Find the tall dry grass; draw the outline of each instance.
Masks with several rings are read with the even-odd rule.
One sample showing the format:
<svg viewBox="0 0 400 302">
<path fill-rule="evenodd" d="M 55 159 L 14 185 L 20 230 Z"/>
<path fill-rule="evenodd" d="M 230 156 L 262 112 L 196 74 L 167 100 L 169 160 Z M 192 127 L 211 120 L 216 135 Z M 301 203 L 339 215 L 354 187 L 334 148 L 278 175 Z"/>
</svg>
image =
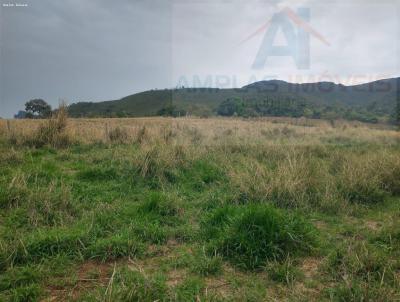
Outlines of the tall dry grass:
<svg viewBox="0 0 400 302">
<path fill-rule="evenodd" d="M 114 153 L 115 159 L 128 162 L 137 169 L 142 177 L 153 177 L 165 183 L 173 171 L 185 167 L 189 170 L 197 160 L 212 164 L 221 169 L 230 187 L 231 199 L 238 203 L 253 202 L 271 202 L 283 207 L 318 207 L 334 211 L 354 202 L 373 203 L 381 201 L 389 194 L 399 194 L 400 190 L 400 133 L 390 128 L 380 128 L 365 124 L 340 121 L 332 125 L 326 122 L 301 119 L 283 120 L 256 119 L 252 120 L 235 119 L 157 118 L 115 119 L 67 119 L 65 108 L 61 106 L 57 113 L 48 121 L 11 121 L 7 124 L 2 121 L 1 129 L 3 137 L 8 137 L 11 141 L 37 147 L 47 145 L 58 148 L 70 145 L 72 140 L 85 144 L 92 143 L 100 143 L 122 145 L 136 145 L 135 150 L 122 154 Z"/>
<path fill-rule="evenodd" d="M 322 120 L 292 119 L 248 119 L 215 118 L 209 119 L 187 118 L 174 119 L 170 118 L 127 118 L 125 119 L 68 119 L 64 132 L 81 143 L 95 143 L 99 142 L 108 143 L 161 143 L 189 145 L 193 144 L 206 146 L 241 145 L 250 145 L 315 144 L 337 143 L 341 144 L 352 143 L 375 143 L 388 145 L 398 143 L 400 139 L 399 132 L 390 127 L 340 121 L 336 122 L 334 127 L 327 122 Z M 32 136 L 38 128 L 48 121 L 44 120 L 0 120 L 0 135 L 3 137 L 11 133 L 16 137 L 23 137 Z"/>
<path fill-rule="evenodd" d="M 68 120 L 68 112 L 65 104 L 61 103 L 59 107 L 52 115 L 49 119 L 43 120 L 34 120 L 12 121 L 7 120 L 6 123 L 7 128 L 2 131 L 2 137 L 7 139 L 14 145 L 25 145 L 38 148 L 42 147 L 46 145 L 56 148 L 64 148 L 69 146 L 72 142 L 72 136 L 67 132 Z"/>
</svg>

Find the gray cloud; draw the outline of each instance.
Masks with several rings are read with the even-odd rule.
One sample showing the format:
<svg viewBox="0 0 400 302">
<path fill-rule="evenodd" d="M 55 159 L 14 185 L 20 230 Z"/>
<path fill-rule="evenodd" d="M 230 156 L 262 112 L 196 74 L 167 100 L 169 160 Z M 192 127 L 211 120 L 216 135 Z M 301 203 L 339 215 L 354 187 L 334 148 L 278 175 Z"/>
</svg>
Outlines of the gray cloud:
<svg viewBox="0 0 400 302">
<path fill-rule="evenodd" d="M 56 106 L 61 97 L 70 102 L 85 100 L 106 100 L 119 98 L 137 91 L 158 87 L 170 86 L 170 38 L 171 24 L 170 7 L 165 2 L 123 1 L 68 0 L 64 1 L 37 0 L 28 2 L 28 8 L 1 8 L 1 79 L 1 103 L 0 116 L 10 116 L 18 110 L 23 108 L 23 104 L 31 98 L 40 97 Z"/>
<path fill-rule="evenodd" d="M 183 76 L 191 86 L 195 76 L 203 81 L 211 77 L 213 86 L 240 86 L 265 77 L 275 77 L 285 80 L 307 81 L 327 74 L 336 82 L 368 81 L 380 77 L 399 75 L 399 5 L 397 0 L 377 1 L 318 1 L 203 1 L 199 0 L 185 1 L 74 0 L 29 0 L 24 8 L 1 7 L 0 26 L 0 116 L 9 117 L 19 109 L 31 98 L 41 97 L 55 106 L 61 97 L 71 102 L 87 100 L 95 101 L 115 99 L 140 91 L 155 88 L 174 87 Z M 285 5 L 295 10 L 300 6 L 309 7 L 311 14 L 310 24 L 328 39 L 332 46 L 328 47 L 311 37 L 311 65 L 308 70 L 298 71 L 291 58 L 270 57 L 268 68 L 260 71 L 253 70 L 251 66 L 260 45 L 264 32 L 257 35 L 244 44 L 238 45 L 240 41 L 262 25 Z M 228 81 L 217 83 L 218 76 L 224 76 Z"/>
</svg>

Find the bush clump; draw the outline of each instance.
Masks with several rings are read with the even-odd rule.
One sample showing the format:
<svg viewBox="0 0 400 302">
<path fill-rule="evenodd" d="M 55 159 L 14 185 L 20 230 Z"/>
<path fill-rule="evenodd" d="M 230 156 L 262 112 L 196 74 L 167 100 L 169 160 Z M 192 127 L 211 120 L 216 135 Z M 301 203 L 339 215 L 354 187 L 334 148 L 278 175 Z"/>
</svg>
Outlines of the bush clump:
<svg viewBox="0 0 400 302">
<path fill-rule="evenodd" d="M 32 136 L 24 139 L 24 144 L 38 148 L 40 148 L 47 145 L 56 148 L 65 148 L 72 144 L 70 136 L 66 133 L 66 129 L 68 122 L 68 115 L 67 108 L 65 104 L 61 104 L 59 108 L 53 115 L 42 124 Z"/>
<path fill-rule="evenodd" d="M 205 235 L 211 237 L 211 249 L 240 267 L 251 270 L 263 267 L 268 260 L 281 260 L 286 258 L 290 254 L 305 254 L 311 251 L 317 245 L 316 234 L 316 229 L 309 223 L 297 215 L 284 212 L 269 205 L 252 205 L 245 207 L 225 207 L 218 210 L 204 223 Z"/>
<path fill-rule="evenodd" d="M 111 142 L 116 143 L 124 143 L 127 141 L 128 137 L 128 133 L 125 128 L 117 127 L 113 129 L 111 129 L 108 133 L 108 138 Z"/>
</svg>

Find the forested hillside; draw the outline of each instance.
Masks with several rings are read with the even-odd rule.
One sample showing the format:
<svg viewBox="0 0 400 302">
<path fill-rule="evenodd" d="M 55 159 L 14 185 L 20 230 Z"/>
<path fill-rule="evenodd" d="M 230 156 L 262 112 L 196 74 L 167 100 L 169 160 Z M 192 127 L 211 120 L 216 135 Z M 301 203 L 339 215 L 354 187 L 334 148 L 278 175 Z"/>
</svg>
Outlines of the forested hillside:
<svg viewBox="0 0 400 302">
<path fill-rule="evenodd" d="M 205 116 L 219 115 L 252 117 L 265 116 L 280 116 L 320 118 L 334 119 L 339 118 L 369 122 L 394 122 L 396 118 L 396 98 L 399 79 L 394 78 L 372 82 L 360 85 L 350 86 L 328 82 L 322 82 L 302 84 L 294 84 L 276 80 L 258 82 L 236 89 L 196 88 L 189 88 L 154 90 L 134 94 L 118 100 L 102 102 L 79 102 L 69 106 L 69 114 L 74 117 L 130 117 L 163 115 L 174 116 L 190 115 Z"/>
</svg>

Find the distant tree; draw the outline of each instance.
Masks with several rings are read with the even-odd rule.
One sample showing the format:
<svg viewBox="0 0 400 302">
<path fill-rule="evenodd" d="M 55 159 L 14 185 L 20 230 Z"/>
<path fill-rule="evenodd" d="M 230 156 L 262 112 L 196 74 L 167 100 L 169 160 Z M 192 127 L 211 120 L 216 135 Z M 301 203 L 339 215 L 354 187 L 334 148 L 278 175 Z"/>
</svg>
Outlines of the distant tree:
<svg viewBox="0 0 400 302">
<path fill-rule="evenodd" d="M 314 113 L 313 110 L 309 109 L 310 108 L 305 108 L 303 114 L 306 118 L 312 118 Z"/>
<path fill-rule="evenodd" d="M 186 115 L 186 111 L 182 109 L 180 109 L 176 106 L 174 105 L 167 105 L 159 110 L 157 113 L 157 115 L 164 116 L 168 116 L 177 117 L 184 116 Z"/>
<path fill-rule="evenodd" d="M 221 103 L 217 109 L 217 114 L 223 116 L 241 116 L 243 113 L 244 105 L 243 101 L 239 98 L 233 98 L 225 100 Z"/>
<path fill-rule="evenodd" d="M 41 118 L 46 118 L 50 116 L 51 114 L 51 106 L 42 99 L 32 99 L 25 104 L 26 117 L 31 118 L 36 118 L 34 117 Z"/>
<path fill-rule="evenodd" d="M 14 118 L 17 119 L 23 119 L 27 117 L 27 112 L 25 111 L 19 110 L 17 114 L 14 115 Z"/>
</svg>

